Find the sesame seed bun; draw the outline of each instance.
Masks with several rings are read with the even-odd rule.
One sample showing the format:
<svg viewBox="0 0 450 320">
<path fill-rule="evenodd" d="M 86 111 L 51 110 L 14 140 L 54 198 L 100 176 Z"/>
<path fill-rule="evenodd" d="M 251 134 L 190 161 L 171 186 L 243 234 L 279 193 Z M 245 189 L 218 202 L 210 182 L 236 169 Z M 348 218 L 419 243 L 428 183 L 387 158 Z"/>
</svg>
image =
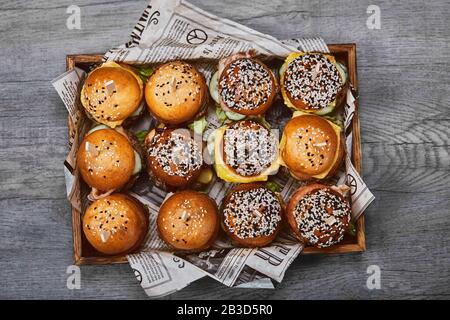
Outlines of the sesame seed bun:
<svg viewBox="0 0 450 320">
<path fill-rule="evenodd" d="M 283 203 L 279 195 L 268 189 L 262 184 L 257 183 L 239 184 L 231 190 L 224 199 L 221 212 L 222 216 L 222 227 L 236 245 L 246 247 L 262 247 L 267 245 L 275 239 L 282 226 L 282 221 L 284 214 Z"/>
<path fill-rule="evenodd" d="M 220 105 L 224 110 L 238 113 L 246 116 L 263 114 L 271 105 L 277 93 L 278 87 L 277 81 L 271 69 L 257 59 L 246 56 L 236 55 L 234 59 L 227 59 L 226 64 L 220 74 L 218 84 L 219 99 Z"/>
<path fill-rule="evenodd" d="M 208 90 L 203 75 L 199 72 L 191 65 L 181 61 L 174 61 L 161 65 L 150 77 L 145 88 L 145 97 L 149 111 L 153 116 L 161 122 L 168 125 L 178 125 L 189 121 L 195 118 L 200 113 L 204 111 L 208 96 Z"/>
<path fill-rule="evenodd" d="M 143 101 L 143 83 L 139 76 L 135 74 L 131 68 L 120 65 L 114 62 L 108 62 L 90 72 L 83 85 L 80 99 L 83 106 L 89 117 L 99 123 L 107 125 L 113 128 L 122 124 L 126 119 L 137 111 Z"/>
<path fill-rule="evenodd" d="M 132 177 L 135 166 L 135 152 L 129 140 L 122 134 L 113 129 L 100 129 L 89 134 L 84 138 L 79 147 L 77 157 L 77 167 L 84 181 L 91 187 L 101 191 L 116 190 L 124 186 Z"/>
<path fill-rule="evenodd" d="M 148 228 L 148 212 L 142 204 L 134 198 L 128 195 L 116 193 L 95 201 L 87 209 L 83 218 L 83 230 L 86 237 L 90 244 L 98 251 L 104 254 L 111 255 L 115 255 L 129 253 L 138 249 L 147 234 Z"/>
<path fill-rule="evenodd" d="M 247 183 L 259 181 L 266 181 L 269 175 L 276 174 L 279 168 L 278 138 L 271 131 L 262 124 L 254 120 L 242 120 L 234 122 L 219 128 L 216 134 L 214 155 L 215 161 L 214 165 L 218 176 L 225 181 L 237 183 Z"/>
<path fill-rule="evenodd" d="M 186 129 L 166 129 L 155 129 L 149 132 L 144 142 L 147 153 L 147 169 L 150 177 L 154 179 L 161 186 L 167 189 L 176 188 L 184 188 L 196 180 L 196 178 L 200 175 L 203 165 L 202 142 L 193 138 L 192 132 Z"/>
<path fill-rule="evenodd" d="M 280 144 L 281 156 L 283 163 L 291 172 L 294 177 L 300 180 L 319 179 L 324 179 L 333 176 L 337 171 L 342 163 L 344 155 L 344 139 L 340 128 L 333 123 L 321 117 L 310 114 L 303 114 L 292 117 L 285 126 L 282 139 Z"/>
<path fill-rule="evenodd" d="M 341 193 L 328 186 L 317 184 L 312 184 L 300 188 L 295 192 L 288 203 L 286 210 L 286 216 L 288 224 L 298 239 L 308 245 L 320 247 L 327 247 L 339 243 L 343 238 L 351 218 L 351 209 L 348 201 Z"/>
<path fill-rule="evenodd" d="M 219 228 L 219 221 L 217 205 L 212 199 L 205 194 L 200 192 L 186 190 L 172 194 L 160 207 L 157 219 L 157 226 L 160 237 L 168 244 L 178 250 L 189 251 L 200 251 L 206 249 L 212 245 L 218 234 Z"/>
<path fill-rule="evenodd" d="M 297 110 L 322 115 L 330 113 L 344 101 L 348 85 L 348 80 L 347 71 L 344 65 L 337 62 L 332 55 L 314 52 L 309 53 L 293 53 L 288 56 L 280 70 L 281 93 L 287 106 Z"/>
</svg>

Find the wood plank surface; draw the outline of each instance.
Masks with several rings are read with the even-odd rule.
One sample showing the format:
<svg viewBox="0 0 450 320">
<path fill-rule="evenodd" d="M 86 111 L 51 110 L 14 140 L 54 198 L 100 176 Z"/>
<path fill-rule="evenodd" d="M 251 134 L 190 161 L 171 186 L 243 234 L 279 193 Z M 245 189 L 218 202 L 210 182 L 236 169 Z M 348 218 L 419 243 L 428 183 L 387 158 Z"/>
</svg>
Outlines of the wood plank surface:
<svg viewBox="0 0 450 320">
<path fill-rule="evenodd" d="M 428 2 L 422 0 L 404 1 L 297 1 L 293 0 L 251 1 L 190 0 L 194 4 L 217 15 L 231 19 L 281 39 L 320 35 L 329 43 L 357 43 L 361 133 L 364 178 L 377 198 L 366 212 L 366 252 L 360 255 L 302 256 L 293 263 L 281 284 L 274 290 L 230 289 L 206 278 L 167 298 L 229 299 L 343 299 L 450 298 L 450 193 L 449 189 L 450 65 L 450 2 L 443 0 Z M 69 290 L 66 286 L 66 267 L 72 263 L 72 244 L 70 207 L 65 197 L 63 162 L 67 152 L 67 111 L 49 82 L 65 70 L 65 56 L 70 53 L 102 52 L 127 40 L 132 27 L 147 4 L 147 0 L 123 1 L 106 0 L 88 1 L 2 1 L 0 5 L 0 285 L 0 298 L 116 298 L 147 299 L 146 295 L 137 283 L 128 265 L 98 266 L 82 266 L 81 290 Z M 81 30 L 67 30 L 66 25 L 66 8 L 73 4 L 81 7 Z M 381 30 L 370 30 L 366 27 L 367 7 L 375 3 L 381 8 Z M 381 270 L 381 290 L 368 290 L 366 268 L 377 264 Z"/>
</svg>

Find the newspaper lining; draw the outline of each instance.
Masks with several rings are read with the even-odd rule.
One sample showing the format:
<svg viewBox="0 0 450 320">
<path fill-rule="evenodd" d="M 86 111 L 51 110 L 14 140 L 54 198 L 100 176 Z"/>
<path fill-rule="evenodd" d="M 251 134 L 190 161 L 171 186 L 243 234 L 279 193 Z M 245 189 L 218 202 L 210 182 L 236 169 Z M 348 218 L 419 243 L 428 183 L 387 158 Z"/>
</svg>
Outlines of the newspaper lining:
<svg viewBox="0 0 450 320">
<path fill-rule="evenodd" d="M 194 6 L 187 2 L 178 0 L 153 0 L 147 7 L 132 32 L 131 39 L 128 43 L 110 50 L 105 54 L 104 59 L 137 64 L 159 63 L 176 59 L 191 60 L 208 80 L 216 68 L 217 60 L 235 53 L 252 49 L 261 55 L 283 57 L 293 51 L 317 51 L 328 52 L 328 48 L 321 38 L 299 39 L 281 41 L 226 19 L 221 19 Z M 136 277 L 147 294 L 152 297 L 159 297 L 175 292 L 206 275 L 228 286 L 259 288 L 274 288 L 271 279 L 281 282 L 288 267 L 303 249 L 302 245 L 288 234 L 282 234 L 269 247 L 253 249 L 233 247 L 228 239 L 218 239 L 211 250 L 194 254 L 172 253 L 163 241 L 159 239 L 156 230 L 156 217 L 159 207 L 167 196 L 166 192 L 149 183 L 145 177 L 138 180 L 130 193 L 148 206 L 150 213 L 150 229 L 141 252 L 127 256 Z M 63 74 L 52 82 L 68 111 L 75 128 L 70 128 L 70 151 L 65 163 L 67 195 L 73 206 L 80 211 L 83 206 L 79 180 L 75 166 L 75 157 L 79 141 L 86 131 L 88 120 L 81 110 L 77 98 L 85 72 L 77 68 Z M 336 183 L 346 183 L 351 187 L 352 209 L 353 218 L 357 219 L 374 198 L 354 167 L 348 154 L 345 160 L 345 166 L 336 177 Z M 288 199 L 293 192 L 304 183 L 293 179 L 285 169 L 271 179 L 283 187 L 281 194 L 284 199 Z M 351 123 L 355 110 L 355 99 L 349 89 L 343 117 L 346 130 L 346 143 L 349 151 L 352 143 Z M 232 185 L 216 179 L 209 188 L 208 193 L 218 204 Z M 208 125 L 207 132 L 216 128 L 220 125 L 214 111 L 208 113 Z M 150 126 L 152 120 L 146 123 L 139 126 Z"/>
</svg>

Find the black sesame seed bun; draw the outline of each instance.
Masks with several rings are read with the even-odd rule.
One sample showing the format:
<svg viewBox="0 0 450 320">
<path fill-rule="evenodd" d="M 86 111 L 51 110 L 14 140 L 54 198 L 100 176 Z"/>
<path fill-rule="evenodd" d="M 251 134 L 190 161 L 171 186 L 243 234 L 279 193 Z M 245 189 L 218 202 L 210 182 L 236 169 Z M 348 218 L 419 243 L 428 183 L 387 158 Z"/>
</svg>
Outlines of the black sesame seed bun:
<svg viewBox="0 0 450 320">
<path fill-rule="evenodd" d="M 319 179 L 325 179 L 333 176 L 341 166 L 344 156 L 344 138 L 340 127 L 322 117 L 310 114 L 303 114 L 299 115 L 295 115 L 285 126 L 282 139 L 280 145 L 280 150 L 282 161 L 294 177 L 300 180 Z"/>
<path fill-rule="evenodd" d="M 195 181 L 200 174 L 203 166 L 202 142 L 194 139 L 192 132 L 186 129 L 172 129 L 167 128 L 163 129 L 154 129 L 149 132 L 144 141 L 147 158 L 147 169 L 150 177 L 161 187 L 167 190 L 173 190 L 173 188 L 185 188 Z"/>
<path fill-rule="evenodd" d="M 282 226 L 282 222 L 284 214 L 283 203 L 280 196 L 258 183 L 250 183 L 236 186 L 226 196 L 223 201 L 221 213 L 222 215 L 222 227 L 236 245 L 246 247 L 262 247 L 267 245 L 275 239 Z"/>
<path fill-rule="evenodd" d="M 108 62 L 90 72 L 85 81 L 82 88 L 80 100 L 88 116 L 95 121 L 113 128 L 121 125 L 129 117 L 138 111 L 143 102 L 143 83 L 141 79 L 131 68 L 112 62 Z"/>
<path fill-rule="evenodd" d="M 287 106 L 297 110 L 323 115 L 332 112 L 335 108 L 340 106 L 345 99 L 348 83 L 347 71 L 344 65 L 338 63 L 332 55 L 320 53 L 292 53 L 286 59 L 280 70 L 280 78 L 282 95 Z"/>
<path fill-rule="evenodd" d="M 208 99 L 208 89 L 203 75 L 191 65 L 181 61 L 174 61 L 161 65 L 150 77 L 145 88 L 145 97 L 150 113 L 161 122 L 168 125 L 178 125 L 189 121 L 199 116 L 200 113 L 204 113 L 206 104 Z"/>
<path fill-rule="evenodd" d="M 204 250 L 211 246 L 217 237 L 219 230 L 219 219 L 217 205 L 210 197 L 203 193 L 194 191 L 187 190 L 179 192 L 173 194 L 164 202 L 160 208 L 157 219 L 157 224 L 158 232 L 162 240 L 173 247 L 178 250 L 189 251 L 195 252 Z"/>
<path fill-rule="evenodd" d="M 343 238 L 351 218 L 351 208 L 349 202 L 342 194 L 331 187 L 319 184 L 312 184 L 300 188 L 295 192 L 288 203 L 286 210 L 286 216 L 288 224 L 298 239 L 307 245 L 321 247 L 327 247 L 339 243 Z"/>
<path fill-rule="evenodd" d="M 77 167 L 84 181 L 91 187 L 104 192 L 117 190 L 125 186 L 133 175 L 136 165 L 136 156 L 135 151 L 127 136 L 113 129 L 100 129 L 89 134 L 84 138 L 79 147 L 77 155 Z"/>
<path fill-rule="evenodd" d="M 98 251 L 107 255 L 114 255 L 131 253 L 139 248 L 147 233 L 148 229 L 148 212 L 144 206 L 136 199 L 128 195 L 116 193 L 95 201 L 87 209 L 83 218 L 83 230 L 86 237 L 90 244 Z"/>
<path fill-rule="evenodd" d="M 259 60 L 242 54 L 238 54 L 225 60 L 224 66 L 220 74 L 218 84 L 219 101 L 222 109 L 248 116 L 255 115 L 261 115 L 271 106 L 278 90 L 278 84 L 276 78 L 270 68 L 269 68 Z"/>
</svg>

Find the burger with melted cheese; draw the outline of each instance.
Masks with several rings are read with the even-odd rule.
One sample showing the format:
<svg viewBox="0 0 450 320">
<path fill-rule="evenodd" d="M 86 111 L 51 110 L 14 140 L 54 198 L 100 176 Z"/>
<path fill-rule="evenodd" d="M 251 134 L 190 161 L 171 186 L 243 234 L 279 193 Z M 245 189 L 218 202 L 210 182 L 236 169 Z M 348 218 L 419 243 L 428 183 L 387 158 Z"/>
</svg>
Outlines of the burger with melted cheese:
<svg viewBox="0 0 450 320">
<path fill-rule="evenodd" d="M 177 129 L 165 128 L 163 129 L 154 129 L 149 132 L 144 141 L 147 155 L 147 170 L 150 177 L 158 186 L 167 189 L 176 189 L 185 188 L 196 180 L 199 176 L 203 167 L 202 141 L 195 138 L 193 133 L 186 129 Z"/>
<path fill-rule="evenodd" d="M 340 106 L 345 99 L 348 82 L 347 68 L 344 65 L 336 61 L 335 57 L 329 54 L 297 52 L 289 55 L 280 69 L 280 75 L 281 91 L 285 104 L 294 110 L 298 110 L 319 115 L 324 115 L 332 112 L 335 108 Z"/>
<path fill-rule="evenodd" d="M 115 62 L 110 61 L 103 64 L 89 73 L 83 85 L 81 92 L 80 100 L 89 118 L 101 124 L 114 128 L 128 123 L 127 119 L 131 120 L 141 115 L 144 109 L 143 91 L 144 85 L 142 80 L 132 68 Z"/>
<path fill-rule="evenodd" d="M 149 111 L 154 117 L 162 123 L 172 126 L 183 124 L 202 116 L 206 112 L 206 108 L 208 99 L 208 89 L 203 75 L 191 65 L 185 62 L 179 61 L 173 61 L 159 66 L 150 77 L 145 88 L 145 97 Z"/>
<path fill-rule="evenodd" d="M 214 133 L 214 165 L 218 177 L 226 181 L 236 183 L 246 183 L 260 181 L 267 181 L 269 175 L 277 174 L 279 167 L 278 136 L 264 125 L 256 120 L 243 120 L 234 122 L 217 129 Z"/>
<path fill-rule="evenodd" d="M 90 200 L 98 199 L 107 196 L 113 192 L 128 189 L 133 184 L 142 168 L 143 163 L 142 152 L 140 147 L 134 136 L 120 127 L 112 129 L 104 125 L 99 125 L 90 130 L 81 143 L 78 150 L 77 157 L 77 167 L 83 179 L 92 189 L 89 195 Z"/>
<path fill-rule="evenodd" d="M 321 179 L 325 179 L 333 176 L 341 166 L 344 156 L 344 136 L 340 127 L 334 123 L 322 117 L 316 115 L 299 112 L 294 112 L 293 118 L 286 123 L 280 145 L 281 163 L 289 169 L 293 177 L 300 180 Z"/>
</svg>

